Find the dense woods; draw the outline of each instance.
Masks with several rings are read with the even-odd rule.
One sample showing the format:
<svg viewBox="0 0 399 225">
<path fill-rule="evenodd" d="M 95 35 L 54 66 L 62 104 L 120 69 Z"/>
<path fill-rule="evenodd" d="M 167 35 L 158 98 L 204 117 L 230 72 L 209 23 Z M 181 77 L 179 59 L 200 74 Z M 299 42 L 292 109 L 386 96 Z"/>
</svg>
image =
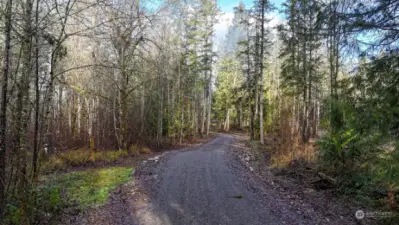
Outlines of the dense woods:
<svg viewBox="0 0 399 225">
<path fill-rule="evenodd" d="M 214 110 L 216 118 L 221 122 L 220 128 L 228 131 L 232 127 L 248 130 L 253 140 L 258 140 L 263 144 L 265 132 L 272 146 L 265 147 L 277 156 L 274 163 L 280 166 L 285 166 L 298 160 L 317 162 L 317 168 L 335 178 L 334 182 L 342 193 L 358 196 L 374 196 L 378 193 L 388 193 L 391 209 L 394 205 L 398 183 L 398 112 L 399 86 L 398 27 L 399 5 L 397 1 L 344 1 L 290 0 L 284 2 L 278 9 L 286 20 L 276 25 L 272 24 L 273 14 L 266 14 L 274 7 L 257 2 L 251 8 L 241 3 L 235 9 L 233 22 L 229 29 L 218 63 Z"/>
<path fill-rule="evenodd" d="M 215 2 L 209 1 L 152 3 L 137 1 L 38 1 L 28 0 L 24 1 L 2 1 L 2 30 L 3 34 L 2 45 L 1 116 L 0 215 L 10 214 L 10 206 L 18 208 L 19 224 L 32 224 L 34 220 L 35 191 L 42 161 L 52 154 L 86 146 L 91 149 L 126 149 L 137 142 L 158 145 L 166 143 L 182 143 L 188 136 L 208 134 L 210 127 L 212 65 L 214 56 L 212 38 L 217 11 Z"/>
<path fill-rule="evenodd" d="M 216 1 L 206 0 L 154 2 L 148 1 L 103 0 L 95 1 L 65 0 L 2 0 L 1 5 L 1 59 L 2 63 L 0 106 L 0 224 L 34 224 L 37 220 L 38 186 L 43 164 L 54 154 L 80 148 L 87 148 L 94 152 L 100 149 L 126 150 L 137 144 L 158 147 L 182 144 L 191 138 L 208 135 L 212 129 L 228 131 L 233 128 L 248 132 L 251 138 L 263 144 L 268 135 L 278 136 L 281 141 L 279 151 L 286 153 L 293 159 L 304 157 L 308 160 L 318 159 L 322 168 L 333 176 L 337 176 L 342 187 L 365 187 L 378 182 L 392 191 L 398 187 L 399 153 L 399 2 L 392 0 L 287 0 L 279 7 L 266 0 L 256 0 L 251 7 L 240 3 L 234 10 L 234 17 L 222 47 L 215 48 L 215 26 L 221 14 Z M 277 12 L 285 18 L 278 24 L 271 24 L 273 12 Z M 17 222 L 8 218 L 10 214 L 19 216 Z M 318 147 L 308 151 L 316 140 Z"/>
</svg>

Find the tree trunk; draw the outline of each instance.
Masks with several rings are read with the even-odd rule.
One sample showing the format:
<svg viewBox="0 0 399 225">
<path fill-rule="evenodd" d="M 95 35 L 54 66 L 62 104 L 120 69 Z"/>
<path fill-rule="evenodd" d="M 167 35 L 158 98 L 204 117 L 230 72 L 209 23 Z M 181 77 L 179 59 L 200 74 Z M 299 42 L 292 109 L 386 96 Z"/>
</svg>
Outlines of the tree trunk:
<svg viewBox="0 0 399 225">
<path fill-rule="evenodd" d="M 12 0 L 8 0 L 6 5 L 4 39 L 4 48 L 3 71 L 2 83 L 0 103 L 1 104 L 0 111 L 0 224 L 3 224 L 3 221 L 6 201 L 6 181 L 6 152 L 7 148 L 6 144 L 6 140 L 7 114 L 7 99 L 8 83 L 8 79 L 10 68 L 10 60 L 11 38 L 11 34 L 12 4 L 13 4 Z"/>
<path fill-rule="evenodd" d="M 121 144 L 119 128 L 118 123 L 117 114 L 117 112 L 119 116 L 119 106 L 117 110 L 117 107 L 116 102 L 118 98 L 118 96 L 114 96 L 113 105 L 113 119 L 114 133 L 116 140 L 117 147 L 120 151 L 121 150 L 120 148 Z"/>
<path fill-rule="evenodd" d="M 144 115 L 145 111 L 145 90 L 144 83 L 141 88 L 141 101 L 140 118 L 140 133 L 141 135 L 144 131 L 145 121 L 144 123 L 145 119 L 144 121 L 145 113 Z"/>
<path fill-rule="evenodd" d="M 33 174 L 33 182 L 36 182 L 38 175 L 38 168 L 37 163 L 38 161 L 39 143 L 38 137 L 39 133 L 39 117 L 40 97 L 39 76 L 39 43 L 38 26 L 37 26 L 35 32 L 35 42 L 36 40 L 35 47 L 35 105 L 34 126 L 34 140 L 32 164 Z M 36 9 L 35 22 L 36 26 L 38 23 L 39 11 L 39 0 L 37 0 L 36 5 Z"/>
<path fill-rule="evenodd" d="M 57 136 L 56 136 L 58 140 L 62 140 L 63 139 L 61 131 L 62 130 L 63 114 L 62 106 L 63 92 L 63 85 L 61 84 L 59 84 L 58 101 L 58 105 L 57 109 L 58 113 L 57 118 Z M 59 79 L 63 79 L 63 78 L 62 74 Z M 65 82 L 65 80 L 62 81 Z"/>
<path fill-rule="evenodd" d="M 264 133 L 263 114 L 264 106 L 263 102 L 264 82 L 263 65 L 264 45 L 264 23 L 265 17 L 264 19 L 265 9 L 265 1 L 267 0 L 261 0 L 261 8 L 262 6 L 261 13 L 261 31 L 260 50 L 260 83 L 259 104 L 259 109 L 260 133 L 260 143 L 264 145 Z"/>
<path fill-rule="evenodd" d="M 43 104 L 46 106 L 44 122 L 45 138 L 44 142 L 45 148 L 45 153 L 49 153 L 53 152 L 52 137 L 52 131 L 50 131 L 51 128 L 53 123 L 53 119 L 49 117 L 51 109 L 53 108 L 52 105 L 53 94 L 54 88 L 54 80 L 55 78 L 54 73 L 56 62 L 56 57 L 57 51 L 56 49 L 52 50 L 53 47 L 50 44 L 49 58 L 50 64 L 47 75 L 49 75 L 50 76 L 49 81 L 47 95 L 47 97 Z"/>
<path fill-rule="evenodd" d="M 308 141 L 307 130 L 308 132 L 307 126 L 308 128 L 308 96 L 307 98 L 308 91 L 307 91 L 309 87 L 306 86 L 308 86 L 308 82 L 309 76 L 308 78 L 309 72 L 307 66 L 307 41 L 308 43 L 307 36 L 307 31 L 305 27 L 304 35 L 305 34 L 303 46 L 303 77 L 304 75 L 303 84 L 303 102 L 304 106 L 302 118 L 302 141 L 306 143 Z"/>
<path fill-rule="evenodd" d="M 211 121 L 211 117 L 212 99 L 212 92 L 211 88 L 212 84 L 212 71 L 211 69 L 209 76 L 208 86 L 207 91 L 207 99 L 208 105 L 207 120 L 206 131 L 206 135 L 209 135 Z"/>
<path fill-rule="evenodd" d="M 88 114 L 88 129 L 87 127 L 89 142 L 89 147 L 91 151 L 94 151 L 95 149 L 95 141 L 93 132 L 94 122 L 95 98 L 93 97 L 92 99 L 88 98 L 86 102 L 87 102 Z"/>
<path fill-rule="evenodd" d="M 32 45 L 32 19 L 31 19 L 33 4 L 32 0 L 27 0 L 25 7 L 23 36 L 22 39 L 22 65 L 23 67 L 20 81 L 19 82 L 19 88 L 17 96 L 16 111 L 16 116 L 17 120 L 16 125 L 17 132 L 15 142 L 15 148 L 17 152 L 18 160 L 17 169 L 19 177 L 18 178 L 18 185 L 17 190 L 21 211 L 23 216 L 22 220 L 22 224 L 29 224 L 34 221 L 30 221 L 33 208 L 29 208 L 29 204 L 34 204 L 30 200 L 31 189 L 27 173 L 27 155 L 28 147 L 26 142 L 27 134 L 27 130 L 29 119 L 29 91 L 30 85 L 31 65 L 32 53 L 31 55 Z"/>
<path fill-rule="evenodd" d="M 77 95 L 77 120 L 76 118 L 77 122 L 77 133 L 76 133 L 80 139 L 81 125 L 81 99 L 79 93 Z"/>
<path fill-rule="evenodd" d="M 224 131 L 229 131 L 230 129 L 230 110 L 231 109 L 227 108 L 225 119 L 224 126 Z"/>
<path fill-rule="evenodd" d="M 204 86 L 203 94 L 202 99 L 202 108 L 201 112 L 202 110 L 201 127 L 201 131 L 200 133 L 201 137 L 202 137 L 205 131 L 206 116 L 207 110 L 207 100 L 206 91 L 206 87 Z"/>
<path fill-rule="evenodd" d="M 158 103 L 158 107 L 157 126 L 157 138 L 158 144 L 159 144 L 162 138 L 163 128 L 163 84 L 161 75 L 159 75 L 158 97 L 159 99 Z"/>
<path fill-rule="evenodd" d="M 239 107 L 239 128 L 242 129 L 243 129 L 243 122 L 244 124 L 243 117 L 243 109 L 242 105 L 243 101 L 242 103 L 242 98 L 240 98 Z"/>
</svg>

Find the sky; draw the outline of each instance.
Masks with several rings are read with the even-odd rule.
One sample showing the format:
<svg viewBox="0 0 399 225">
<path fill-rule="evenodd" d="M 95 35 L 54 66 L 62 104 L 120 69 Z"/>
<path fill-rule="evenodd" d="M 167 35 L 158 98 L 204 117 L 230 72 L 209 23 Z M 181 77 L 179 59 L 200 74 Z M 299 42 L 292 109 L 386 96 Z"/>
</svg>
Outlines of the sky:
<svg viewBox="0 0 399 225">
<path fill-rule="evenodd" d="M 251 7 L 253 3 L 253 0 L 221 0 L 217 0 L 219 8 L 221 9 L 221 15 L 218 16 L 218 22 L 215 26 L 215 35 L 214 39 L 216 47 L 221 44 L 224 40 L 226 36 L 229 26 L 231 25 L 234 14 L 234 7 L 238 6 L 239 2 L 242 1 L 247 8 Z M 278 10 L 269 13 L 268 17 L 271 19 L 270 25 L 272 26 L 276 25 L 284 20 L 283 15 L 279 14 Z M 269 0 L 277 9 L 281 8 L 281 4 L 286 0 Z"/>
<path fill-rule="evenodd" d="M 217 0 L 218 4 L 222 11 L 223 12 L 233 12 L 233 7 L 237 6 L 239 4 L 240 0 Z M 270 1 L 275 7 L 280 8 L 280 5 L 285 1 L 283 0 L 270 0 Z M 253 4 L 253 0 L 241 0 L 246 6 L 250 6 Z"/>
</svg>

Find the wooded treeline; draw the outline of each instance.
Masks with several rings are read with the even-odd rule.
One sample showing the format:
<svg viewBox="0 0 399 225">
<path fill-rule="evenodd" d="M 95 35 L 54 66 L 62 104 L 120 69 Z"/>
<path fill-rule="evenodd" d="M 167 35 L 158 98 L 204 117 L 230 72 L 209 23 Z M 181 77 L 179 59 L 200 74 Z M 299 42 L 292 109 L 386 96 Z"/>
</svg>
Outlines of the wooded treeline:
<svg viewBox="0 0 399 225">
<path fill-rule="evenodd" d="M 41 163 L 47 156 L 55 153 L 86 146 L 92 149 L 116 149 L 125 150 L 134 144 L 161 145 L 167 143 L 181 144 L 190 136 L 208 134 L 210 127 L 210 118 L 212 67 L 214 57 L 212 36 L 218 10 L 215 2 L 210 0 L 151 2 L 137 0 L 129 1 L 31 0 L 8 0 L 1 2 L 2 22 L 1 31 L 3 35 L 1 53 L 2 58 L 0 128 L 0 224 L 16 223 L 21 224 L 32 224 L 37 222 L 38 200 L 36 189 Z M 13 215 L 12 222 L 7 215 Z"/>
<path fill-rule="evenodd" d="M 218 74 L 216 85 L 214 110 L 223 130 L 229 130 L 232 123 L 235 128 L 249 129 L 252 139 L 263 141 L 263 132 L 270 134 L 276 144 L 273 148 L 286 159 L 295 160 L 300 159 L 311 160 L 318 159 L 323 170 L 338 178 L 340 187 L 363 188 L 370 188 L 374 182 L 386 185 L 391 191 L 399 182 L 395 177 L 399 174 L 397 153 L 399 144 L 398 137 L 399 113 L 399 48 L 399 2 L 393 1 L 300 0 L 287 0 L 279 9 L 286 19 L 277 24 L 272 24 L 273 14 L 261 14 L 271 9 L 263 10 L 258 1 L 250 8 L 241 3 L 235 9 L 233 22 L 229 29 L 218 66 Z"/>
<path fill-rule="evenodd" d="M 223 120 L 223 129 L 228 131 L 230 128 L 230 120 L 234 119 L 236 127 L 241 129 L 245 126 L 249 127 L 251 138 L 260 140 L 263 145 L 264 137 L 264 95 L 265 57 L 267 49 L 270 47 L 270 36 L 267 27 L 268 18 L 265 15 L 273 9 L 268 1 L 255 1 L 253 9 L 246 9 L 242 2 L 235 10 L 235 16 L 233 20 L 233 25 L 229 30 L 227 37 L 229 38 L 222 50 L 222 58 L 220 61 L 218 70 L 219 74 L 217 83 L 218 87 L 215 94 L 216 102 L 220 104 L 215 106 L 216 116 L 219 120 Z"/>
<path fill-rule="evenodd" d="M 159 145 L 168 144 L 181 144 L 189 137 L 207 135 L 212 126 L 228 130 L 233 127 L 249 131 L 251 138 L 263 144 L 267 133 L 279 136 L 293 159 L 297 158 L 299 148 L 320 137 L 318 156 L 331 174 L 341 177 L 340 182 L 366 186 L 376 179 L 393 189 L 397 183 L 398 166 L 399 92 L 399 13 L 399 2 L 392 0 L 287 0 L 279 9 L 286 19 L 277 25 L 273 24 L 273 12 L 278 10 L 266 0 L 256 0 L 251 8 L 241 3 L 235 9 L 233 23 L 229 28 L 228 37 L 217 55 L 213 46 L 214 27 L 219 12 L 215 0 L 170 1 L 162 2 L 115 0 L 86 1 L 76 0 L 2 0 L 1 5 L 2 26 L 1 53 L 2 65 L 0 107 L 0 224 L 13 223 L 4 215 L 18 215 L 18 224 L 31 224 L 37 222 L 38 201 L 37 186 L 42 162 L 48 155 L 77 148 L 126 150 L 135 144 Z M 371 162 L 382 167 L 365 166 L 365 162 Z M 371 179 L 369 173 L 379 174 Z"/>
</svg>

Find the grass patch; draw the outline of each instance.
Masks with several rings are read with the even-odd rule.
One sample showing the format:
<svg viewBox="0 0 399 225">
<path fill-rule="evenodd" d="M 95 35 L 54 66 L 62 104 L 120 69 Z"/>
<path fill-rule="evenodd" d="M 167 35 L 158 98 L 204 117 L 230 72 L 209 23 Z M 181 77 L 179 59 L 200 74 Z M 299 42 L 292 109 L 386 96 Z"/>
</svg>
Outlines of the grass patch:
<svg viewBox="0 0 399 225">
<path fill-rule="evenodd" d="M 129 152 L 130 152 L 136 155 L 143 154 L 147 154 L 151 153 L 151 150 L 147 147 L 146 146 L 132 145 L 129 150 Z"/>
<path fill-rule="evenodd" d="M 113 190 L 118 186 L 128 182 L 131 178 L 131 174 L 134 168 L 116 167 L 110 167 L 112 168 L 92 169 L 85 171 L 68 173 L 49 178 L 46 183 L 49 183 L 45 186 L 50 186 L 53 188 L 62 190 L 67 201 L 78 203 L 79 207 L 101 206 L 105 203 L 109 196 L 109 192 Z"/>
<path fill-rule="evenodd" d="M 133 157 L 142 154 L 147 154 L 152 153 L 150 149 L 144 146 L 140 147 L 136 145 L 132 145 L 128 150 L 118 151 L 120 150 L 105 150 L 93 151 L 89 149 L 85 148 L 74 150 L 64 152 L 52 155 L 42 163 L 41 171 L 44 173 L 48 173 L 53 172 L 59 170 L 64 170 L 70 167 L 86 166 L 91 165 L 98 163 L 103 163 L 107 164 L 112 163 L 118 160 L 129 156 Z"/>
</svg>

